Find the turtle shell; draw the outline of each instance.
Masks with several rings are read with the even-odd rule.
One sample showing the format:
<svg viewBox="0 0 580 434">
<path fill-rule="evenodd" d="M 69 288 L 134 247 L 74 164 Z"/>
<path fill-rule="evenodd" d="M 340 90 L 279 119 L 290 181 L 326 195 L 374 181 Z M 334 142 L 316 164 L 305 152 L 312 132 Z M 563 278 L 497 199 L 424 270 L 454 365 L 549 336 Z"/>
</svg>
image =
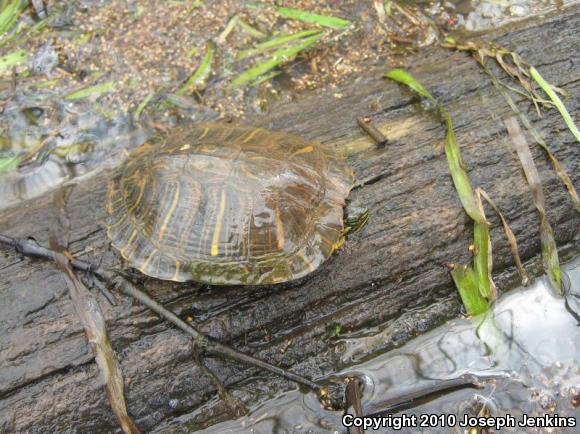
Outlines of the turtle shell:
<svg viewBox="0 0 580 434">
<path fill-rule="evenodd" d="M 217 285 L 243 285 L 274 284 L 299 278 L 313 271 L 332 254 L 342 236 L 345 200 L 353 183 L 353 175 L 345 160 L 324 146 L 287 133 L 270 131 L 260 128 L 222 124 L 201 124 L 160 134 L 134 150 L 114 173 L 108 189 L 108 234 L 113 245 L 131 266 L 152 277 L 176 281 L 197 281 Z"/>
</svg>

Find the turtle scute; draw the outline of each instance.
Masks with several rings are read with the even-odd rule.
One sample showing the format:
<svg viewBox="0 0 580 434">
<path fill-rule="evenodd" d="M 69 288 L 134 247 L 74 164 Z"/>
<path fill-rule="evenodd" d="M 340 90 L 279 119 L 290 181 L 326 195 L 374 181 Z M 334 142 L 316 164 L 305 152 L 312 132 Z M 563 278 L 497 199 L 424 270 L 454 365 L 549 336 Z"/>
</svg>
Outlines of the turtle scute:
<svg viewBox="0 0 580 434">
<path fill-rule="evenodd" d="M 109 236 L 113 245 L 131 266 L 152 277 L 176 281 L 196 281 L 219 285 L 245 285 L 274 284 L 299 278 L 313 271 L 332 254 L 343 230 L 343 208 L 353 181 L 353 175 L 345 160 L 323 145 L 289 134 L 252 127 L 217 124 L 201 124 L 161 133 L 134 150 L 114 172 L 109 186 L 107 207 Z"/>
</svg>

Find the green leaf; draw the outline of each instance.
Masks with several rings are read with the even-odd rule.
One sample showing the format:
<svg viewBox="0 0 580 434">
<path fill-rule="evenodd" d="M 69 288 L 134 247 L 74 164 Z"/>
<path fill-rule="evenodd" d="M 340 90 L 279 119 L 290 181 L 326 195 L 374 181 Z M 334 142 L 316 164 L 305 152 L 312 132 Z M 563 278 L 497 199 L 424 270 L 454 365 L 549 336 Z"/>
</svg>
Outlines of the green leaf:
<svg viewBox="0 0 580 434">
<path fill-rule="evenodd" d="M 206 52 L 200 64 L 197 69 L 193 74 L 176 93 L 176 94 L 181 96 L 189 92 L 205 86 L 205 83 L 211 72 L 211 67 L 214 57 L 216 48 L 214 42 L 210 40 L 206 45 Z"/>
<path fill-rule="evenodd" d="M 250 86 L 253 87 L 259 86 L 261 84 L 272 79 L 273 78 L 281 74 L 283 72 L 281 71 L 270 71 L 270 72 L 263 75 L 258 78 L 254 81 L 250 83 Z"/>
<path fill-rule="evenodd" d="M 475 315 L 487 310 L 488 301 L 496 298 L 496 292 L 491 275 L 491 267 L 492 261 L 489 228 L 483 209 L 480 198 L 476 196 L 469 180 L 466 170 L 466 165 L 461 155 L 451 117 L 445 107 L 439 104 L 427 89 L 408 72 L 399 68 L 388 72 L 385 77 L 394 80 L 407 86 L 421 96 L 430 100 L 435 103 L 441 118 L 446 126 L 445 151 L 454 185 L 464 209 L 474 222 L 474 261 L 473 266 L 455 267 L 452 272 L 453 278 L 466 308 L 470 315 Z"/>
<path fill-rule="evenodd" d="M 322 30 L 312 30 L 302 31 L 287 35 L 277 36 L 258 44 L 253 48 L 238 51 L 237 59 L 242 59 L 264 53 L 269 50 L 281 46 L 299 39 L 302 39 L 314 35 L 322 34 Z"/>
<path fill-rule="evenodd" d="M 435 98 L 431 94 L 424 86 L 409 73 L 407 71 L 400 69 L 393 69 L 385 74 L 384 77 L 398 82 L 407 86 L 421 96 L 427 98 L 432 101 L 436 102 Z"/>
<path fill-rule="evenodd" d="M 12 156 L 8 157 L 0 157 L 0 173 L 7 172 L 12 170 L 18 167 L 18 166 L 21 161 L 21 157 L 19 156 Z"/>
<path fill-rule="evenodd" d="M 305 22 L 318 24 L 325 27 L 340 29 L 344 29 L 350 26 L 351 22 L 344 19 L 331 16 L 316 14 L 297 9 L 282 7 L 275 8 L 281 17 L 299 20 Z"/>
<path fill-rule="evenodd" d="M 236 77 L 232 82 L 232 87 L 238 87 L 247 83 L 255 80 L 260 76 L 281 64 L 293 58 L 301 52 L 315 43 L 322 37 L 322 33 L 320 33 L 303 39 L 301 43 L 294 45 L 275 51 L 270 58 L 263 61 L 256 62 L 254 65 Z"/>
<path fill-rule="evenodd" d="M 0 14 L 0 35 L 3 35 L 14 27 L 19 17 L 20 13 L 24 8 L 25 3 L 21 0 L 9 0 L 6 2 L 4 2 L 5 6 Z"/>
<path fill-rule="evenodd" d="M 556 107 L 560 113 L 566 124 L 579 143 L 580 141 L 580 132 L 574 122 L 572 118 L 561 100 L 550 84 L 549 84 L 532 65 L 530 68 L 530 73 L 532 77 L 544 91 L 549 97 Z"/>
<path fill-rule="evenodd" d="M 226 40 L 229 35 L 234 29 L 237 26 L 239 18 L 238 15 L 234 15 L 229 21 L 224 29 L 218 36 L 216 39 L 216 43 L 221 44 L 225 44 Z"/>
<path fill-rule="evenodd" d="M 483 216 L 477 204 L 475 195 L 465 169 L 465 164 L 462 159 L 450 116 L 443 108 L 441 111 L 447 127 L 447 131 L 445 143 L 445 150 L 451 175 L 457 192 L 465 211 L 474 221 L 484 223 L 486 222 L 485 216 Z"/>
<path fill-rule="evenodd" d="M 13 68 L 22 64 L 26 61 L 27 57 L 27 53 L 23 50 L 19 50 L 0 57 L 0 75 L 4 74 L 8 72 Z"/>
<path fill-rule="evenodd" d="M 143 100 L 136 109 L 134 113 L 134 119 L 139 120 L 143 111 L 145 108 L 149 103 L 154 96 L 156 92 L 150 92 Z"/>
<path fill-rule="evenodd" d="M 73 92 L 64 97 L 67 100 L 76 100 L 85 98 L 90 97 L 96 97 L 108 93 L 115 91 L 116 87 L 116 82 L 114 81 L 107 82 L 84 88 Z"/>
<path fill-rule="evenodd" d="M 489 300 L 494 299 L 496 291 L 490 276 L 491 272 L 490 268 L 491 258 L 491 243 L 488 223 L 482 222 L 476 222 L 474 224 L 474 256 L 473 265 L 476 279 L 480 294 L 485 298 Z"/>
<path fill-rule="evenodd" d="M 475 316 L 486 312 L 489 308 L 489 303 L 481 294 L 478 286 L 476 274 L 470 266 L 456 266 L 451 270 L 451 274 L 466 310 L 469 316 Z"/>
<path fill-rule="evenodd" d="M 242 29 L 245 32 L 254 38 L 260 40 L 264 39 L 268 36 L 267 35 L 261 32 L 250 25 L 244 21 L 240 19 L 238 19 L 238 24 Z"/>
</svg>

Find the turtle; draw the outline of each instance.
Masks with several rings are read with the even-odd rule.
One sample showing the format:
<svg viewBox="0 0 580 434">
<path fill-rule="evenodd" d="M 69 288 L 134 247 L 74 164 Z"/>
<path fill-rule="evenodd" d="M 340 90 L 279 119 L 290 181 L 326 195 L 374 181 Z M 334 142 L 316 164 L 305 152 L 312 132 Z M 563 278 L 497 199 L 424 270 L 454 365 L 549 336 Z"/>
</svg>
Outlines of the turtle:
<svg viewBox="0 0 580 434">
<path fill-rule="evenodd" d="M 289 133 L 248 126 L 211 122 L 178 127 L 159 132 L 130 153 L 127 159 L 112 172 L 107 195 L 107 232 L 113 246 L 130 266 L 151 277 L 178 282 L 193 281 L 214 285 L 271 285 L 299 279 L 314 271 L 342 245 L 346 231 L 343 210 L 354 180 L 354 175 L 345 158 L 321 143 L 310 141 Z M 350 217 L 357 224 L 366 219 L 365 213 L 358 213 L 358 218 Z"/>
</svg>

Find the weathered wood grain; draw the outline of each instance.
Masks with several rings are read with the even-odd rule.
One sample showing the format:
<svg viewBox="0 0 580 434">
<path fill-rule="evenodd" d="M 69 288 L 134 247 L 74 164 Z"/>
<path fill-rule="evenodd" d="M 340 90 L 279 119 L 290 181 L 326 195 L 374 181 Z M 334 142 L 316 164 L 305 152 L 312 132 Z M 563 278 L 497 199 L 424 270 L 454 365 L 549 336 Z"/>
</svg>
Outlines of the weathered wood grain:
<svg viewBox="0 0 580 434">
<path fill-rule="evenodd" d="M 331 331 L 339 322 L 347 334 L 373 327 L 392 326 L 393 336 L 371 351 L 385 351 L 459 313 L 460 307 L 445 262 L 468 262 L 472 227 L 454 191 L 441 145 L 445 129 L 417 104 L 416 97 L 380 77 L 389 67 L 378 62 L 365 73 L 340 86 L 341 99 L 333 96 L 336 90 L 304 95 L 296 102 L 278 107 L 275 111 L 243 122 L 289 131 L 333 145 L 362 149 L 350 158 L 359 180 L 369 181 L 350 195 L 370 208 L 371 221 L 362 231 L 351 236 L 345 248 L 299 285 L 251 289 L 205 287 L 145 280 L 146 291 L 183 316 L 190 316 L 207 333 L 257 356 L 312 377 L 326 375 L 341 367 L 341 354 L 334 349 Z M 0 251 L 0 432 L 60 433 L 111 432 L 117 429 L 85 337 L 68 296 L 64 278 L 52 264 L 23 258 L 11 251 Z M 536 264 L 539 251 L 538 220 L 529 191 L 501 119 L 512 112 L 469 55 L 431 48 L 407 59 L 408 67 L 450 110 L 473 185 L 484 188 L 505 213 L 520 243 L 522 258 Z M 227 415 L 217 399 L 210 382 L 195 367 L 188 338 L 127 298 L 112 308 L 101 298 L 105 318 L 126 379 L 129 410 L 144 431 L 181 431 L 177 424 L 186 421 L 187 430 Z M 580 15 L 576 9 L 499 37 L 498 43 L 516 49 L 550 81 L 571 92 L 566 103 L 572 114 L 580 112 L 580 34 Z M 83 258 L 114 265 L 118 260 L 109 247 L 103 227 L 103 205 L 108 173 L 104 172 L 77 184 L 69 202 L 72 250 Z M 577 254 L 579 219 L 562 185 L 537 147 L 532 150 L 543 180 L 549 217 L 562 250 Z M 294 386 L 261 372 L 219 360 L 210 360 L 210 366 L 247 404 Z M 29 235 L 45 243 L 54 220 L 50 196 L 0 213 L 0 231 L 15 236 Z M 527 104 L 528 113 L 578 187 L 580 183 L 580 156 L 578 144 L 554 111 L 538 119 Z M 496 275 L 502 271 L 503 285 L 514 281 L 513 261 L 497 220 L 490 212 Z M 369 116 L 392 141 L 385 149 L 376 149 L 356 125 L 355 116 Z M 368 108 L 378 99 L 379 110 Z"/>
</svg>

